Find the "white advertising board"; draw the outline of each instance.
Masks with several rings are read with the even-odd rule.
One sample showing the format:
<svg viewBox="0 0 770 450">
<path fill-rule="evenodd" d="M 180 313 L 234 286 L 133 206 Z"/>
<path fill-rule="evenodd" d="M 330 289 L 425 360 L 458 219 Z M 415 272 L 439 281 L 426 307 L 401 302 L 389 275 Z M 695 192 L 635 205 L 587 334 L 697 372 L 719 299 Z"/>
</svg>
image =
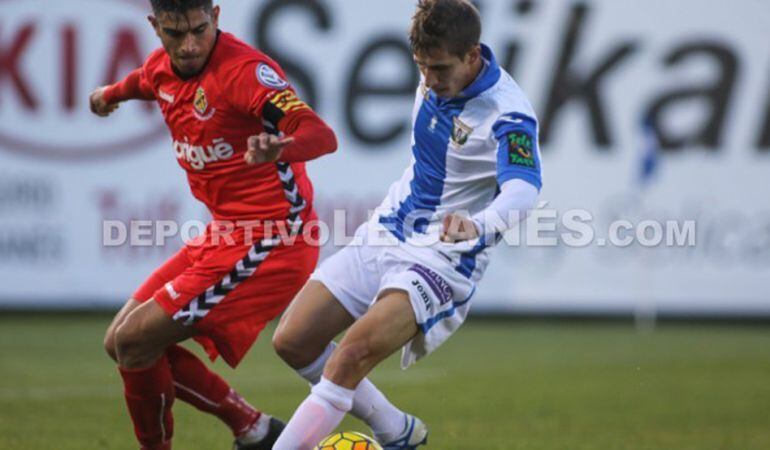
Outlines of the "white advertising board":
<svg viewBox="0 0 770 450">
<path fill-rule="evenodd" d="M 541 122 L 541 145 L 545 170 L 542 198 L 558 216 L 541 220 L 559 227 L 540 235 L 558 237 L 563 231 L 563 217 L 576 208 L 588 212 L 594 236 L 589 244 L 574 247 L 557 238 L 557 246 L 499 246 L 475 300 L 479 309 L 515 312 L 626 312 L 646 308 L 685 314 L 770 314 L 770 84 L 766 24 L 770 22 L 770 9 L 764 1 L 704 2 L 697 0 L 631 2 L 601 1 L 479 1 L 484 23 L 483 39 L 529 95 Z M 92 88 L 125 75 L 159 44 L 147 21 L 149 3 L 142 0 L 0 0 L 0 284 L 0 306 L 112 306 L 120 304 L 180 243 L 163 247 L 102 246 L 104 220 L 206 219 L 205 209 L 191 197 L 157 108 L 140 103 L 124 105 L 114 116 L 102 121 L 88 113 L 87 96 Z M 222 0 L 221 26 L 278 59 L 303 97 L 333 126 L 341 143 L 338 153 L 310 164 L 320 217 L 329 218 L 333 209 L 348 209 L 349 230 L 381 199 L 388 185 L 401 174 L 409 158 L 409 119 L 417 75 L 405 38 L 415 1 L 286 1 Z M 694 224 L 692 246 L 602 245 L 614 220 L 625 219 L 641 228 L 645 220 Z M 653 173 L 641 184 L 643 118 L 650 118 L 661 143 Z"/>
</svg>

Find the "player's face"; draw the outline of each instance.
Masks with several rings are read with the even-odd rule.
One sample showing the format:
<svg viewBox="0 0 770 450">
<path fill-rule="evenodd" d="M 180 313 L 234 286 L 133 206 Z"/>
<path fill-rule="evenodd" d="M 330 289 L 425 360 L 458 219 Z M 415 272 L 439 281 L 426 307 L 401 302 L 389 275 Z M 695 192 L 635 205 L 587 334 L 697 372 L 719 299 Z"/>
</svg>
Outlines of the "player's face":
<svg viewBox="0 0 770 450">
<path fill-rule="evenodd" d="M 215 44 L 218 26 L 219 6 L 214 6 L 210 12 L 202 8 L 190 10 L 182 14 L 178 13 L 163 12 L 155 16 L 148 17 L 170 58 L 175 69 L 183 76 L 193 76 L 200 72 L 204 67 Z"/>
<path fill-rule="evenodd" d="M 453 98 L 459 96 L 462 91 L 472 83 L 479 72 L 481 65 L 481 51 L 479 46 L 475 47 L 462 58 L 452 54 L 442 48 L 436 48 L 424 54 L 415 54 L 414 59 L 425 80 L 425 85 L 441 98 Z"/>
</svg>

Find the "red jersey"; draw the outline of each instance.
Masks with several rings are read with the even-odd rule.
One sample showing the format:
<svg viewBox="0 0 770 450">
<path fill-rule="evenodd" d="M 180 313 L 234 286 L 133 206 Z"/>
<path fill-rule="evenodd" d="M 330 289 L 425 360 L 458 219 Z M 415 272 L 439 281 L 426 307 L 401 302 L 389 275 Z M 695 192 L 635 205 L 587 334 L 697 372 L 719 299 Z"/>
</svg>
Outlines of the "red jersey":
<svg viewBox="0 0 770 450">
<path fill-rule="evenodd" d="M 313 189 L 305 169 L 305 161 L 335 150 L 336 140 L 333 133 L 297 96 L 287 81 L 282 69 L 271 59 L 228 33 L 219 32 L 215 46 L 204 69 L 196 76 L 185 79 L 179 77 L 172 68 L 170 58 L 164 49 L 158 49 L 150 55 L 142 67 L 105 91 L 104 99 L 109 103 L 135 98 L 157 101 L 172 135 L 174 155 L 186 173 L 193 195 L 207 206 L 215 220 L 306 221 L 312 214 Z M 244 159 L 248 138 L 263 132 L 291 134 L 295 139 L 284 151 L 277 162 L 248 165 Z"/>
</svg>

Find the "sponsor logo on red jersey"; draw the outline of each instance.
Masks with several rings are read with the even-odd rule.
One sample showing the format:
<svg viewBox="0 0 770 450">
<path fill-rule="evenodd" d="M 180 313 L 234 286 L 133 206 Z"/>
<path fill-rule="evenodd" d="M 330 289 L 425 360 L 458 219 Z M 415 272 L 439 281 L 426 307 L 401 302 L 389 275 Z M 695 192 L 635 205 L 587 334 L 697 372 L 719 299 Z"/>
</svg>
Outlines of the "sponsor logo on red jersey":
<svg viewBox="0 0 770 450">
<path fill-rule="evenodd" d="M 194 145 L 186 141 L 182 142 L 175 140 L 173 146 L 177 159 L 187 161 L 194 170 L 203 170 L 207 164 L 230 159 L 235 153 L 233 146 L 225 141 L 223 137 L 213 140 L 211 145 L 201 146 L 203 145 Z"/>
</svg>

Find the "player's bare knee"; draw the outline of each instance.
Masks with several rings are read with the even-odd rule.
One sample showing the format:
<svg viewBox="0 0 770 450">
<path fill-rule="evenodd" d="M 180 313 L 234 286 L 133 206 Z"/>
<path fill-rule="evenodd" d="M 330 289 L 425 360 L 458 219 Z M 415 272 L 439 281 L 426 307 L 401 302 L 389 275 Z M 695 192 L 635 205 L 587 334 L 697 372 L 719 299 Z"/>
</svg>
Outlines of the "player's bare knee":
<svg viewBox="0 0 770 450">
<path fill-rule="evenodd" d="M 152 356 L 148 354 L 147 348 L 143 338 L 143 334 L 135 327 L 128 323 L 124 323 L 116 328 L 114 340 L 115 344 L 114 347 L 117 359 L 122 368 L 137 368 L 151 365 L 152 361 Z"/>
<path fill-rule="evenodd" d="M 114 333 L 114 329 L 111 328 L 106 331 L 103 343 L 103 345 L 106 353 L 112 360 L 117 362 L 117 356 L 115 342 Z"/>
<path fill-rule="evenodd" d="M 304 342 L 303 343 L 301 338 L 279 328 L 274 334 L 272 340 L 272 344 L 275 351 L 288 365 L 295 369 L 300 369 L 309 365 L 320 355 L 320 352 L 313 353 L 314 346 Z"/>
</svg>

